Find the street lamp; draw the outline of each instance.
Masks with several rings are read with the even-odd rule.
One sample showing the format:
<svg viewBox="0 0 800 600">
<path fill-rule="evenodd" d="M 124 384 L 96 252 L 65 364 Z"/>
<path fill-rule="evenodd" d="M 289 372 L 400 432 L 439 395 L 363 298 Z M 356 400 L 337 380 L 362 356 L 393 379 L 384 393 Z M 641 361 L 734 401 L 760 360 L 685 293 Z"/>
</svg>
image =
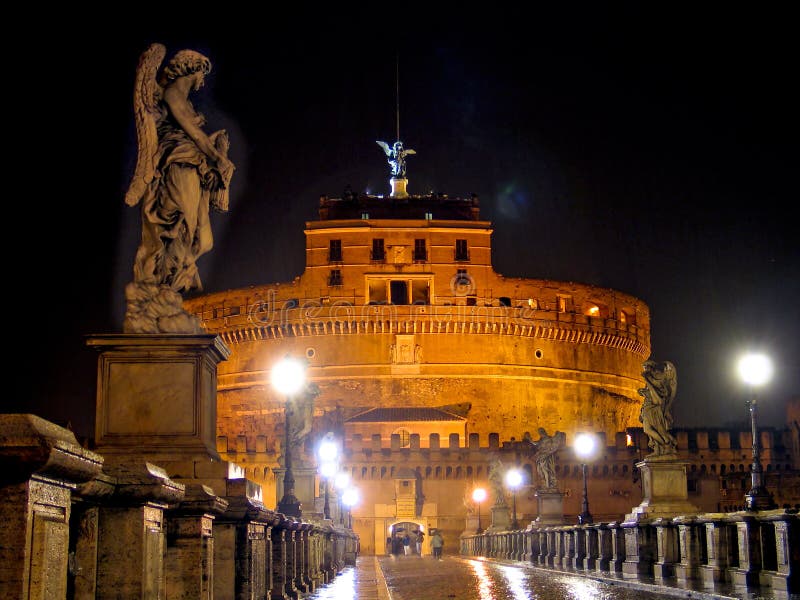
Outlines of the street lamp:
<svg viewBox="0 0 800 600">
<path fill-rule="evenodd" d="M 576 436 L 574 447 L 576 453 L 582 460 L 583 485 L 582 508 L 581 512 L 578 517 L 578 524 L 589 524 L 593 523 L 593 518 L 589 510 L 587 479 L 587 466 L 586 462 L 593 454 L 595 449 L 596 441 L 593 435 L 586 433 L 581 433 Z"/>
<path fill-rule="evenodd" d="M 340 525 L 344 525 L 344 512 L 342 506 L 342 496 L 344 492 L 350 486 L 350 475 L 345 471 L 341 471 L 336 476 L 334 480 L 334 485 L 337 491 L 339 518 Z"/>
<path fill-rule="evenodd" d="M 485 489 L 481 488 L 477 488 L 472 492 L 472 497 L 473 501 L 477 503 L 478 522 L 477 533 L 482 533 L 481 519 L 480 506 L 481 502 L 485 500 L 487 494 Z"/>
<path fill-rule="evenodd" d="M 352 530 L 352 507 L 357 504 L 359 500 L 359 496 L 357 488 L 350 487 L 343 492 L 342 497 L 342 501 L 345 506 L 347 506 L 348 518 L 348 523 L 347 528 Z"/>
<path fill-rule="evenodd" d="M 301 389 L 305 382 L 305 365 L 298 360 L 287 356 L 274 365 L 271 372 L 271 384 L 277 391 L 286 396 L 285 411 L 285 446 L 284 450 L 285 466 L 283 497 L 278 504 L 278 511 L 285 515 L 299 518 L 301 514 L 301 505 L 294 492 L 295 482 L 291 465 L 290 430 L 291 397 Z"/>
<path fill-rule="evenodd" d="M 324 485 L 324 502 L 323 513 L 325 519 L 330 519 L 329 494 L 329 483 L 339 469 L 336 460 L 338 453 L 338 448 L 333 438 L 333 433 L 329 432 L 320 444 L 318 450 L 318 454 L 320 461 L 320 473 L 323 479 Z"/>
<path fill-rule="evenodd" d="M 768 382 L 772 375 L 773 370 L 771 362 L 768 357 L 762 354 L 749 354 L 741 358 L 738 364 L 738 370 L 741 378 L 750 388 L 750 399 L 749 403 L 750 409 L 752 440 L 752 454 L 753 460 L 751 470 L 751 488 L 745 495 L 745 503 L 747 510 L 767 510 L 776 508 L 773 498 L 764 485 L 760 455 L 760 446 L 757 425 L 757 400 L 755 392 L 755 388 Z"/>
<path fill-rule="evenodd" d="M 512 511 L 513 517 L 511 527 L 515 530 L 519 528 L 517 517 L 516 502 L 516 496 L 517 490 L 521 485 L 523 481 L 523 476 L 520 470 L 515 468 L 512 468 L 507 471 L 505 478 L 505 482 L 512 491 Z"/>
</svg>

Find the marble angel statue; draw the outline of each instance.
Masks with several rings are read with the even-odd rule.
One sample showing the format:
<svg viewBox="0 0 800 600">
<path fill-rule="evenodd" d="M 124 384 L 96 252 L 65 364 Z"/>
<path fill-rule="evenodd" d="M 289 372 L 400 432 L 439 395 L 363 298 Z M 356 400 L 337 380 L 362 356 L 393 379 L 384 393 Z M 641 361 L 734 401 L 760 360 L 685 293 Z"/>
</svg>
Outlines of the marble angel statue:
<svg viewBox="0 0 800 600">
<path fill-rule="evenodd" d="M 126 288 L 127 309 L 124 326 L 125 333 L 202 333 L 199 320 L 182 309 L 182 292 L 203 289 L 195 261 L 213 247 L 209 210 L 228 211 L 229 187 L 235 167 L 228 158 L 229 140 L 224 129 L 207 135 L 203 130 L 205 117 L 196 111 L 189 99 L 190 94 L 201 89 L 212 66 L 208 58 L 192 50 L 180 50 L 161 68 L 166 52 L 164 45 L 152 44 L 141 56 L 136 75 L 134 95 L 134 109 L 138 142 L 138 161 L 125 201 L 130 206 L 140 205 L 142 233 L 134 264 L 134 279 Z"/>
</svg>

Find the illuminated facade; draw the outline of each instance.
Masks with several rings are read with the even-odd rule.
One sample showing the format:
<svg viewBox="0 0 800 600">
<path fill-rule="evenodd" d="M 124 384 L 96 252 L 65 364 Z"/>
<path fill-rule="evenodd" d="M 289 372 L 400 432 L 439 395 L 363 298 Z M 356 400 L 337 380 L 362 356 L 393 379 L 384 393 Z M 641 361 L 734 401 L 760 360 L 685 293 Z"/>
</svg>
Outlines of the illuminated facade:
<svg viewBox="0 0 800 600">
<path fill-rule="evenodd" d="M 642 499 L 632 466 L 647 452 L 646 440 L 625 437 L 639 425 L 642 362 L 650 356 L 650 312 L 643 301 L 621 292 L 577 283 L 503 277 L 491 265 L 491 223 L 481 220 L 478 197 L 462 199 L 439 196 L 386 197 L 351 195 L 320 199 L 318 220 L 306 223 L 306 269 L 292 282 L 253 286 L 187 300 L 187 309 L 199 316 L 209 332 L 218 333 L 233 351 L 230 359 L 219 366 L 217 424 L 220 455 L 245 467 L 248 477 L 264 485 L 266 504 L 282 495 L 280 463 L 285 401 L 268 386 L 270 367 L 286 354 L 307 358 L 309 378 L 320 388 L 314 406 L 313 429 L 306 441 L 307 464 L 312 467 L 315 444 L 330 431 L 344 444 L 342 467 L 350 473 L 363 498 L 351 515 L 365 553 L 386 552 L 386 537 L 392 526 L 439 528 L 452 541 L 464 530 L 466 518 L 475 507 L 466 499 L 476 485 L 487 486 L 488 464 L 499 455 L 504 464 L 519 462 L 530 474 L 532 461 L 523 438 L 538 439 L 537 428 L 567 433 L 567 445 L 558 458 L 559 487 L 565 492 L 565 513 L 579 513 L 578 466 L 570 447 L 577 431 L 597 432 L 603 442 L 590 485 L 595 516 L 619 519 Z M 517 500 L 520 520 L 536 518 L 535 482 L 529 477 Z M 716 489 L 709 510 L 719 508 L 721 488 L 717 464 L 709 488 Z M 731 459 L 724 440 L 716 445 L 729 472 Z M 491 496 L 482 508 L 488 525 Z M 710 462 L 702 477 L 712 476 Z M 691 449 L 683 440 L 682 455 Z"/>
</svg>

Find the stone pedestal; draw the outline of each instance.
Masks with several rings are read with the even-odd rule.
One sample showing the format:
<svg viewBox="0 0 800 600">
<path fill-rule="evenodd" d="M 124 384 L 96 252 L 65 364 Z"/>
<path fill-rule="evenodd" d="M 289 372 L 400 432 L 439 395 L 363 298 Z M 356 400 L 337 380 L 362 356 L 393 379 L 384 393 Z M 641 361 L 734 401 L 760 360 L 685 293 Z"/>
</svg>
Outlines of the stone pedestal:
<svg viewBox="0 0 800 600">
<path fill-rule="evenodd" d="M 165 521 L 164 512 L 168 505 L 176 503 L 184 497 L 185 486 L 170 480 L 162 469 L 147 463 L 132 463 L 125 466 L 108 466 L 107 471 L 114 487 L 113 504 L 100 505 L 97 523 L 97 563 L 96 598 L 114 597 L 143 598 L 166 597 L 166 587 L 164 562 L 165 550 Z"/>
<path fill-rule="evenodd" d="M 315 503 L 315 483 L 318 469 L 301 464 L 296 466 L 292 464 L 292 472 L 295 480 L 294 489 L 295 497 L 299 500 L 301 512 L 304 517 L 310 516 L 306 513 L 306 508 L 310 509 L 313 514 Z M 285 468 L 277 468 L 273 470 L 276 480 L 276 496 L 279 502 L 284 496 L 284 482 Z"/>
<path fill-rule="evenodd" d="M 554 490 L 537 490 L 535 494 L 537 499 L 538 509 L 538 516 L 534 521 L 538 526 L 557 525 L 564 524 L 563 497 L 563 493 L 556 489 Z"/>
<path fill-rule="evenodd" d="M 696 514 L 700 510 L 688 501 L 686 469 L 688 462 L 682 461 L 675 456 L 648 457 L 643 461 L 636 464 L 640 471 L 642 477 L 643 493 L 643 500 L 641 504 L 633 509 L 625 518 L 625 522 L 634 522 L 644 519 Z"/>
<path fill-rule="evenodd" d="M 129 334 L 125 335 L 96 335 L 88 338 L 87 344 L 99 351 L 95 437 L 98 451 L 108 458 L 115 454 L 145 454 L 156 461 L 159 454 L 175 459 L 177 455 L 190 456 L 205 456 L 219 460 L 216 450 L 216 391 L 218 363 L 228 358 L 230 350 L 217 335 L 162 335 Z"/>
<path fill-rule="evenodd" d="M 487 530 L 488 531 L 509 531 L 511 524 L 510 511 L 507 506 L 492 506 L 490 510 L 491 514 L 491 523 Z"/>
<path fill-rule="evenodd" d="M 465 536 L 469 535 L 473 535 L 479 533 L 478 520 L 477 515 L 467 514 L 465 528 L 461 535 Z"/>
<path fill-rule="evenodd" d="M 0 598 L 65 598 L 67 593 L 67 573 L 69 542 L 69 528 L 72 493 L 78 483 L 91 479 L 99 473 L 102 465 L 101 457 L 80 447 L 72 433 L 33 415 L 0 415 L 0 497 Z"/>
</svg>

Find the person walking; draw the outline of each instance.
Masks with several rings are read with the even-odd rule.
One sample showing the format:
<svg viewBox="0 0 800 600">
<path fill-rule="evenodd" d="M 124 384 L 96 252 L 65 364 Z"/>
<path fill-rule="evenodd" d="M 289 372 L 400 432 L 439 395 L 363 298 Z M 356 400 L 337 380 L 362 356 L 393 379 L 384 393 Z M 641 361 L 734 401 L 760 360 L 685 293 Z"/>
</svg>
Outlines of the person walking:
<svg viewBox="0 0 800 600">
<path fill-rule="evenodd" d="M 444 543 L 442 535 L 440 534 L 439 530 L 435 530 L 431 538 L 431 546 L 434 558 L 442 560 L 442 550 Z"/>
<path fill-rule="evenodd" d="M 411 547 L 410 545 L 411 541 L 410 537 L 408 533 L 406 533 L 403 538 L 402 541 L 403 543 L 404 555 L 407 556 L 410 554 Z"/>
<path fill-rule="evenodd" d="M 420 530 L 415 531 L 416 537 L 416 553 L 421 556 L 422 554 L 422 544 L 424 540 L 424 533 Z"/>
</svg>

